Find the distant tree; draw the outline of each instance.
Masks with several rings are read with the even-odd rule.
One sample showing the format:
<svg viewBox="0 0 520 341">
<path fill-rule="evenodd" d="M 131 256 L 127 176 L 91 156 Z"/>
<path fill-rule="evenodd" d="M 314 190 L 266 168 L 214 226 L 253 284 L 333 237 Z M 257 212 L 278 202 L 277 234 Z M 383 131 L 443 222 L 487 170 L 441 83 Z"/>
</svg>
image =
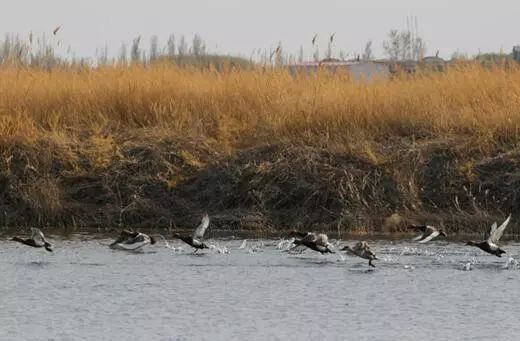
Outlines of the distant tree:
<svg viewBox="0 0 520 341">
<path fill-rule="evenodd" d="M 108 46 L 106 45 L 101 49 L 98 58 L 98 65 L 107 65 L 108 63 Z"/>
<path fill-rule="evenodd" d="M 194 56 L 201 56 L 205 54 L 205 50 L 206 48 L 204 43 L 201 37 L 197 34 L 195 34 L 193 39 L 192 46 L 192 51 Z"/>
<path fill-rule="evenodd" d="M 141 54 L 140 60 L 142 64 L 146 66 L 148 60 L 147 57 L 146 52 L 147 51 L 143 50 L 142 49 Z"/>
<path fill-rule="evenodd" d="M 158 59 L 159 55 L 158 39 L 159 38 L 155 35 L 151 37 L 150 43 L 150 47 L 149 56 L 150 62 L 153 62 Z"/>
<path fill-rule="evenodd" d="M 139 36 L 133 40 L 130 53 L 131 62 L 134 63 L 139 62 L 141 55 L 140 47 L 140 43 L 141 37 Z"/>
<path fill-rule="evenodd" d="M 298 57 L 298 63 L 300 63 L 300 64 L 304 62 L 304 51 L 303 47 L 300 47 Z"/>
<path fill-rule="evenodd" d="M 184 36 L 182 36 L 178 47 L 178 55 L 182 57 L 188 53 L 188 46 L 186 42 L 186 40 Z"/>
<path fill-rule="evenodd" d="M 121 46 L 120 51 L 118 62 L 121 64 L 126 64 L 127 62 L 127 54 L 128 54 L 127 50 L 127 46 L 124 42 Z"/>
<path fill-rule="evenodd" d="M 174 55 L 175 57 L 176 49 L 175 42 L 175 38 L 174 34 L 171 34 L 168 40 L 167 45 L 167 53 L 169 58 L 173 59 Z"/>
<path fill-rule="evenodd" d="M 387 40 L 383 42 L 383 48 L 387 56 L 392 60 L 406 60 L 413 59 L 415 60 L 423 58 L 426 50 L 426 46 L 424 40 L 410 31 L 399 31 L 394 29 L 389 32 Z"/>
<path fill-rule="evenodd" d="M 362 55 L 362 59 L 365 60 L 371 60 L 374 58 L 372 50 L 372 42 L 370 39 L 365 45 L 364 51 Z"/>
</svg>

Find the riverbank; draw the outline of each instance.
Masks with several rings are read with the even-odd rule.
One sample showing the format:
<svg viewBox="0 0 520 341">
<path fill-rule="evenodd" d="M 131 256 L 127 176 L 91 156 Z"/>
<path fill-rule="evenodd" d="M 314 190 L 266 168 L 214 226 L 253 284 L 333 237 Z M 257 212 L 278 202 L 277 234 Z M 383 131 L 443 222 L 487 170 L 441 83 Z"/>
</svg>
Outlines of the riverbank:
<svg viewBox="0 0 520 341">
<path fill-rule="evenodd" d="M 259 70 L 222 72 L 181 69 L 162 65 L 149 68 L 135 67 L 94 70 L 51 70 L 0 69 L 0 165 L 0 226 L 51 226 L 71 230 L 108 229 L 121 226 L 166 229 L 194 227 L 205 210 L 211 215 L 213 229 L 267 233 L 294 228 L 338 232 L 342 234 L 388 234 L 403 231 L 410 222 L 443 225 L 451 234 L 482 232 L 493 222 L 514 213 L 509 233 L 519 234 L 515 213 L 518 208 L 519 169 L 520 69 L 488 69 L 472 66 L 443 73 L 424 74 L 365 84 L 349 80 L 347 76 L 326 74 L 293 78 L 282 70 L 266 71 Z"/>
</svg>

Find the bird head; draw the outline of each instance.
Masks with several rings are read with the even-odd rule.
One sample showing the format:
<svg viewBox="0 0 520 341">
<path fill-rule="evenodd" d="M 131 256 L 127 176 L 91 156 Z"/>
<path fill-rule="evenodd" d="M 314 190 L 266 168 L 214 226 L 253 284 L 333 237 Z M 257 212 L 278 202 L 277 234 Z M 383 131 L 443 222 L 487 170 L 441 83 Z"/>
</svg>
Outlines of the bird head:
<svg viewBox="0 0 520 341">
<path fill-rule="evenodd" d="M 476 242 L 471 240 L 469 241 L 467 241 L 466 244 L 467 245 L 473 246 L 476 245 Z"/>
<path fill-rule="evenodd" d="M 182 236 L 178 233 L 173 233 L 172 236 L 174 238 L 179 238 Z"/>
<path fill-rule="evenodd" d="M 440 235 L 444 237 L 447 237 L 448 236 L 446 232 L 444 230 L 440 230 L 439 232 L 439 236 Z"/>
<path fill-rule="evenodd" d="M 153 245 L 156 243 L 156 239 L 155 238 L 150 236 L 150 244 Z"/>
</svg>

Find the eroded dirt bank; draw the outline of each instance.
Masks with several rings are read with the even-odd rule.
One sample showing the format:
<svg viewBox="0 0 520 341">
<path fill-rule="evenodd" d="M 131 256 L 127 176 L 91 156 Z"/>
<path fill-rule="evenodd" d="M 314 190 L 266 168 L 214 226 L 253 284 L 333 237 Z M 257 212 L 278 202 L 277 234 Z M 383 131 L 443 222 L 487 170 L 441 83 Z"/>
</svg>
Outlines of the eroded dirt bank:
<svg viewBox="0 0 520 341">
<path fill-rule="evenodd" d="M 57 137 L 41 138 L 30 142 L 11 140 L 1 142 L 0 207 L 0 226 L 54 226 L 69 229 L 111 228 L 123 225 L 139 228 L 191 227 L 195 224 L 204 210 L 210 212 L 214 229 L 262 231 L 271 232 L 291 228 L 331 231 L 346 233 L 388 233 L 404 230 L 408 223 L 430 223 L 443 225 L 452 233 L 473 233 L 483 231 L 493 219 L 501 220 L 511 211 L 514 217 L 519 205 L 520 175 L 520 149 L 513 147 L 485 151 L 474 149 L 470 141 L 394 139 L 375 143 L 368 149 L 321 147 L 279 142 L 227 153 L 218 152 L 209 144 L 196 141 L 185 141 L 171 137 L 157 137 L 141 136 L 90 137 L 64 142 Z M 509 233 L 517 233 L 519 224 L 513 221 Z"/>
</svg>

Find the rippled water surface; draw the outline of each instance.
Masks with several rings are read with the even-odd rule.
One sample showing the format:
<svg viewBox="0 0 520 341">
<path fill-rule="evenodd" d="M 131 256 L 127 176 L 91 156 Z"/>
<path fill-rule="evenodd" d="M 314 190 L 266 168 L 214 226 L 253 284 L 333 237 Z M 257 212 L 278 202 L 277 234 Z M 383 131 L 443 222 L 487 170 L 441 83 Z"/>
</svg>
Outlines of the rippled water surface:
<svg viewBox="0 0 520 341">
<path fill-rule="evenodd" d="M 371 242 L 379 257 L 376 269 L 370 271 L 365 260 L 337 254 L 325 256 L 309 251 L 299 255 L 290 255 L 277 249 L 277 241 L 264 241 L 255 253 L 249 248 L 258 241 L 249 242 L 245 249 L 238 249 L 242 241 L 211 241 L 229 249 L 230 254 L 219 254 L 213 250 L 194 255 L 188 247 L 182 252 L 175 252 L 160 243 L 140 253 L 111 250 L 104 245 L 109 240 L 55 240 L 55 254 L 5 241 L 1 242 L 0 271 L 0 340 L 316 340 L 517 340 L 520 333 L 520 272 L 512 257 L 517 260 L 520 244 L 504 243 L 509 257 L 497 258 L 459 243 L 437 242 L 426 245 L 387 241 Z"/>
</svg>

